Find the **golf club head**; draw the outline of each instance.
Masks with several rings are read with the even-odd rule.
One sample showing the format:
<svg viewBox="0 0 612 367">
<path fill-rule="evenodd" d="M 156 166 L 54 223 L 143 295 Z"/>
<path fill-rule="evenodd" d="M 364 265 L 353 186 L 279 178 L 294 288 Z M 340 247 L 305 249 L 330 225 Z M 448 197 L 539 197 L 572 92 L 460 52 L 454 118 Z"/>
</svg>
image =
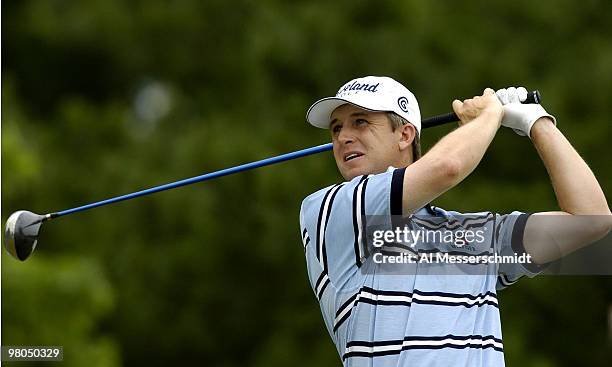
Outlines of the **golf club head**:
<svg viewBox="0 0 612 367">
<path fill-rule="evenodd" d="M 5 246 L 8 252 L 15 258 L 21 261 L 25 261 L 29 257 L 36 247 L 39 232 L 41 225 L 46 216 L 39 215 L 28 211 L 21 210 L 14 213 L 8 218 L 5 227 Z"/>
</svg>

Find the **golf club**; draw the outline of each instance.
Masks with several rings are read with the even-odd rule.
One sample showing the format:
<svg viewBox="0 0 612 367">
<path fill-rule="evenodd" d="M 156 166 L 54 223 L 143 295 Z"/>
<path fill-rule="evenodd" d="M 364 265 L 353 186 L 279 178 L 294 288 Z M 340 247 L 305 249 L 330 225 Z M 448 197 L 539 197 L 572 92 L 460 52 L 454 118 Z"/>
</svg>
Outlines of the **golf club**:
<svg viewBox="0 0 612 367">
<path fill-rule="evenodd" d="M 21 261 L 25 261 L 32 253 L 36 247 L 41 226 L 43 222 L 56 218 L 78 212 L 154 193 L 216 178 L 264 166 L 323 152 L 332 150 L 332 143 L 325 144 L 237 166 L 170 183 L 128 194 L 57 212 L 41 215 L 23 210 L 17 211 L 10 215 L 5 226 L 5 247 L 12 256 Z M 457 121 L 459 117 L 453 112 L 427 118 L 422 121 L 422 129 Z M 537 90 L 528 93 L 527 99 L 521 103 L 541 103 L 541 96 Z"/>
</svg>

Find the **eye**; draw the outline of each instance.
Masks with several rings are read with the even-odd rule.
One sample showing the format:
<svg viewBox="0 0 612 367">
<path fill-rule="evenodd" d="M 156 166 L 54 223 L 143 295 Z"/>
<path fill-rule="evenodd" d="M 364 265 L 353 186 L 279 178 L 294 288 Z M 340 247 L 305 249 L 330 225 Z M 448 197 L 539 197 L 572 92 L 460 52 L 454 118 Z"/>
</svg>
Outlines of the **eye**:
<svg viewBox="0 0 612 367">
<path fill-rule="evenodd" d="M 337 125 L 333 126 L 332 131 L 332 133 L 334 136 L 339 134 L 339 133 L 341 129 L 341 127 L 338 123 Z"/>
<path fill-rule="evenodd" d="M 358 125 L 368 124 L 368 121 L 364 119 L 363 119 L 359 118 L 361 119 L 356 119 L 354 123 L 355 125 L 360 126 Z"/>
</svg>

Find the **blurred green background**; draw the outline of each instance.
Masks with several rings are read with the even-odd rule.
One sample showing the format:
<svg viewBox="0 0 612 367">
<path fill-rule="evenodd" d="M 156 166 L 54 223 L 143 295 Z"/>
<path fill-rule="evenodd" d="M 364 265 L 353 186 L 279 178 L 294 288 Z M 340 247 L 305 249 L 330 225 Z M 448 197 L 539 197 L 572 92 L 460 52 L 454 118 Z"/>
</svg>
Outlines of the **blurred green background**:
<svg viewBox="0 0 612 367">
<path fill-rule="evenodd" d="M 19 208 L 43 214 L 330 141 L 326 131 L 311 128 L 304 121 L 305 110 L 316 98 L 332 95 L 343 82 L 361 75 L 389 75 L 404 83 L 418 96 L 423 116 L 448 112 L 453 98 L 468 98 L 488 86 L 524 85 L 542 92 L 546 108 L 558 118 L 560 128 L 592 167 L 606 193 L 612 195 L 611 137 L 612 93 L 612 3 L 608 1 L 350 1 L 92 0 L 86 1 L 26 0 L 2 2 L 2 221 Z M 37 252 L 23 264 L 2 253 L 2 345 L 64 345 L 64 366 L 157 366 L 198 364 L 220 366 L 336 366 L 340 363 L 307 280 L 298 223 L 300 200 L 311 192 L 341 179 L 329 152 L 58 219 L 43 227 Z M 608 366 L 612 356 L 608 316 L 612 302 L 612 283 L 610 277 L 542 277 L 520 282 L 500 294 L 506 361 L 509 366 Z M 433 203 L 438 206 L 461 211 L 491 210 L 499 212 L 557 210 L 557 205 L 546 172 L 530 142 L 503 128 L 480 166 L 465 182 Z M 428 129 L 422 137 L 425 151 L 454 126 Z"/>
</svg>

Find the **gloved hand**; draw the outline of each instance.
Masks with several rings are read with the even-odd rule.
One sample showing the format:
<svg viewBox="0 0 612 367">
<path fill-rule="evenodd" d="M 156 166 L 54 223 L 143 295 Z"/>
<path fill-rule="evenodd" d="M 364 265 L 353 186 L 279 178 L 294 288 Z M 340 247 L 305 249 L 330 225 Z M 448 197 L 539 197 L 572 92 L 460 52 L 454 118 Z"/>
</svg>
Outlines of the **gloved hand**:
<svg viewBox="0 0 612 367">
<path fill-rule="evenodd" d="M 530 131 L 534 123 L 541 117 L 549 117 L 556 126 L 556 121 L 555 117 L 547 113 L 543 107 L 539 104 L 521 104 L 527 97 L 527 90 L 523 87 L 510 87 L 503 89 L 499 89 L 496 93 L 504 108 L 504 114 L 501 125 L 512 128 L 518 135 L 531 137 Z"/>
</svg>

